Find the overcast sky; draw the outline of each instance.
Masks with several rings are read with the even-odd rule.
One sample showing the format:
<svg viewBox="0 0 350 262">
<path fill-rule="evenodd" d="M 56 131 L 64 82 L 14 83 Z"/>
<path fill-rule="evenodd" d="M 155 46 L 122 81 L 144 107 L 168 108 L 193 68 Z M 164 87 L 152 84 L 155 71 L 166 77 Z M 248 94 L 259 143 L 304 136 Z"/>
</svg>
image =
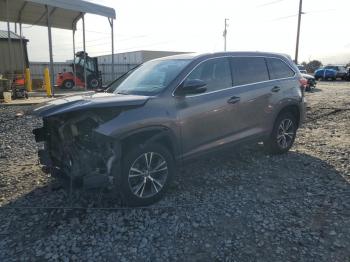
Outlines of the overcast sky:
<svg viewBox="0 0 350 262">
<path fill-rule="evenodd" d="M 116 52 L 123 52 L 139 50 L 155 50 L 209 52 L 223 51 L 223 42 L 224 18 L 229 18 L 229 23 L 227 38 L 227 49 L 234 51 L 238 50 L 247 51 L 269 51 L 287 53 L 294 58 L 298 8 L 299 0 L 217 0 L 213 1 L 195 0 L 129 0 L 125 1 L 105 0 L 90 0 L 90 1 L 112 7 L 116 10 L 117 17 L 115 23 L 115 46 Z M 303 9 L 305 13 L 302 17 L 299 61 L 306 61 L 319 58 L 325 63 L 345 63 L 350 61 L 350 24 L 349 20 L 350 0 L 304 0 Z M 110 28 L 107 19 L 93 15 L 86 15 L 87 50 L 90 55 L 95 56 L 110 53 Z M 29 61 L 48 61 L 48 50 L 47 29 L 43 27 L 24 25 L 24 34 L 29 40 Z M 53 29 L 53 41 L 54 61 L 64 61 L 72 58 L 72 31 Z M 82 26 L 78 23 L 77 42 L 78 50 L 82 49 Z M 6 28 L 3 22 L 1 28 Z"/>
</svg>

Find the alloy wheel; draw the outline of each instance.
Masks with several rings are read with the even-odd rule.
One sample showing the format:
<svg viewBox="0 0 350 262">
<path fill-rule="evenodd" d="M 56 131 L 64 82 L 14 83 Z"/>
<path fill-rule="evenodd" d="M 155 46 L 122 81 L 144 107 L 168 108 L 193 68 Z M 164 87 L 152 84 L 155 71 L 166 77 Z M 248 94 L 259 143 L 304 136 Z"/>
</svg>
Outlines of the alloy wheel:
<svg viewBox="0 0 350 262">
<path fill-rule="evenodd" d="M 168 166 L 166 161 L 164 157 L 158 153 L 154 152 L 146 152 L 141 155 L 134 161 L 129 170 L 128 179 L 129 186 L 132 193 L 136 196 L 140 198 L 148 198 L 153 196 L 159 193 L 163 188 L 167 179 L 168 173 Z"/>
<path fill-rule="evenodd" d="M 279 147 L 283 149 L 290 147 L 293 142 L 295 134 L 294 125 L 292 120 L 288 119 L 283 119 L 285 120 L 282 120 L 279 126 L 277 136 L 277 142 Z"/>
</svg>

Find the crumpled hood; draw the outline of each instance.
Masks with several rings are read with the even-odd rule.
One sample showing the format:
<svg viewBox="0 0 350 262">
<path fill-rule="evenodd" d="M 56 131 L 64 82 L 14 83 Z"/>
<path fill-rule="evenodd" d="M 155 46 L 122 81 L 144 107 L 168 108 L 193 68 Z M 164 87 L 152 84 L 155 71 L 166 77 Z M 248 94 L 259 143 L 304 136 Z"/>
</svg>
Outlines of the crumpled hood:
<svg viewBox="0 0 350 262">
<path fill-rule="evenodd" d="M 314 76 L 308 74 L 302 73 L 301 72 L 301 76 L 307 79 L 314 79 Z"/>
<path fill-rule="evenodd" d="M 74 95 L 56 99 L 39 105 L 33 110 L 32 114 L 42 117 L 46 117 L 59 114 L 65 113 L 92 108 L 106 108 L 113 107 L 136 106 L 141 106 L 145 104 L 149 98 L 148 96 L 129 95 L 125 95 L 109 93 L 86 93 L 81 95 Z"/>
</svg>

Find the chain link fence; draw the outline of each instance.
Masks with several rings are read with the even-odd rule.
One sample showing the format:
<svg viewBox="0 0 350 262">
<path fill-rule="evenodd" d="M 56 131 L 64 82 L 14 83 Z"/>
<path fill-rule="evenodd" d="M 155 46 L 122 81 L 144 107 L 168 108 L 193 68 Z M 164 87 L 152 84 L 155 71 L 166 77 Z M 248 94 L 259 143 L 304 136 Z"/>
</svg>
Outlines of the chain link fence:
<svg viewBox="0 0 350 262">
<path fill-rule="evenodd" d="M 101 71 L 103 84 L 107 84 L 119 77 L 133 68 L 137 66 L 137 64 L 114 64 L 114 77 L 112 74 L 112 64 L 99 64 L 99 70 Z M 49 67 L 49 63 L 41 62 L 32 62 L 30 63 L 30 67 L 32 78 L 33 79 L 38 79 L 42 80 L 44 74 L 43 74 L 45 67 Z M 54 65 L 54 77 L 56 78 L 57 74 L 61 72 L 68 71 L 66 72 L 72 71 L 71 65 L 70 63 L 62 62 L 55 62 Z"/>
</svg>

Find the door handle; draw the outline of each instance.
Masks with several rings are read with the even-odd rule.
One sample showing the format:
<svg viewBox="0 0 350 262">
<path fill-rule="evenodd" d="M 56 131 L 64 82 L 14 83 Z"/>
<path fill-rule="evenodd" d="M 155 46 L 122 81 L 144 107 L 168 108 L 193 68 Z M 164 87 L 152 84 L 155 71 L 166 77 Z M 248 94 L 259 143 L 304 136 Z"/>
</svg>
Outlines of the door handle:
<svg viewBox="0 0 350 262">
<path fill-rule="evenodd" d="M 271 91 L 274 92 L 279 92 L 280 91 L 280 87 L 276 86 L 272 88 Z"/>
<path fill-rule="evenodd" d="M 229 98 L 227 102 L 227 103 L 234 104 L 240 101 L 240 97 L 234 96 L 230 98 Z"/>
</svg>

